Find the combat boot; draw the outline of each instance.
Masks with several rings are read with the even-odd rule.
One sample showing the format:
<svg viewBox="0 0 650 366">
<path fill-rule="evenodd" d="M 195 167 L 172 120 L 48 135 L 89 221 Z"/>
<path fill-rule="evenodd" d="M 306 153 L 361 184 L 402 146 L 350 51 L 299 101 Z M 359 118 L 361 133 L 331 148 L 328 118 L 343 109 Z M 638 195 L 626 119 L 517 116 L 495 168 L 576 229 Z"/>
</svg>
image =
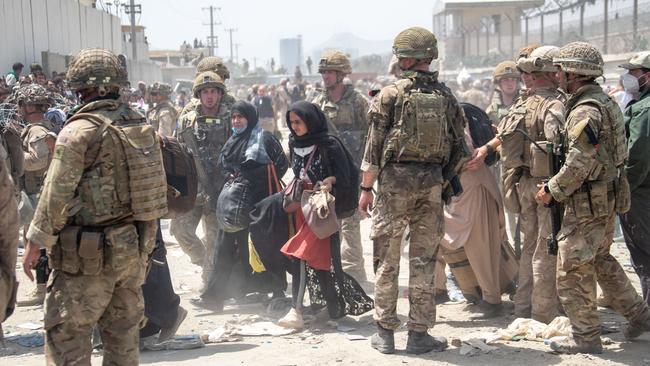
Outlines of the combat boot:
<svg viewBox="0 0 650 366">
<path fill-rule="evenodd" d="M 22 301 L 17 301 L 17 306 L 34 306 L 43 304 L 46 292 L 46 284 L 45 283 L 41 284 L 38 284 L 34 290 L 30 295 L 30 298 Z"/>
<path fill-rule="evenodd" d="M 375 349 L 384 354 L 392 354 L 395 352 L 394 337 L 394 330 L 385 329 L 378 324 L 377 325 L 378 332 L 374 334 L 371 338 L 371 347 Z"/>
<path fill-rule="evenodd" d="M 440 352 L 445 350 L 448 346 L 447 339 L 443 337 L 434 337 L 428 334 L 428 332 L 419 332 L 410 330 L 408 333 L 408 338 L 407 343 L 406 352 L 410 354 L 419 354 L 426 353 L 431 351 Z"/>
<path fill-rule="evenodd" d="M 562 354 L 600 354 L 604 351 L 599 337 L 596 341 L 589 342 L 577 341 L 572 337 L 570 337 L 565 340 L 559 341 L 553 341 L 550 343 L 550 347 L 554 352 Z"/>
<path fill-rule="evenodd" d="M 646 311 L 643 315 L 636 318 L 636 319 L 629 321 L 629 324 L 623 329 L 623 333 L 626 339 L 629 340 L 635 339 L 644 333 L 650 331 L 650 312 Z"/>
</svg>

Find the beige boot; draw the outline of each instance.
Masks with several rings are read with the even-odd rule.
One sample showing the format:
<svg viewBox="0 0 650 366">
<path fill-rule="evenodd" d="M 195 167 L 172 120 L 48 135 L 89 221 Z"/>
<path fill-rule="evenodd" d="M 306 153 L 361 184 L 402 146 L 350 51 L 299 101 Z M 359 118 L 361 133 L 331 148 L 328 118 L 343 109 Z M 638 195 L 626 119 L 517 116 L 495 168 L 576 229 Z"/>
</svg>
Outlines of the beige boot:
<svg viewBox="0 0 650 366">
<path fill-rule="evenodd" d="M 577 341 L 572 337 L 570 337 L 565 340 L 561 341 L 552 341 L 550 344 L 550 348 L 554 351 L 558 353 L 565 354 L 575 354 L 579 353 L 584 354 L 601 354 L 603 350 L 600 338 L 591 342 Z"/>
<path fill-rule="evenodd" d="M 33 292 L 30 294 L 28 299 L 21 301 L 17 301 L 17 306 L 32 306 L 43 305 L 46 291 L 46 284 L 37 284 L 37 285 Z"/>
<path fill-rule="evenodd" d="M 278 321 L 278 325 L 287 328 L 296 329 L 300 329 L 304 328 L 304 321 L 301 313 L 293 307 L 285 316 Z"/>
</svg>

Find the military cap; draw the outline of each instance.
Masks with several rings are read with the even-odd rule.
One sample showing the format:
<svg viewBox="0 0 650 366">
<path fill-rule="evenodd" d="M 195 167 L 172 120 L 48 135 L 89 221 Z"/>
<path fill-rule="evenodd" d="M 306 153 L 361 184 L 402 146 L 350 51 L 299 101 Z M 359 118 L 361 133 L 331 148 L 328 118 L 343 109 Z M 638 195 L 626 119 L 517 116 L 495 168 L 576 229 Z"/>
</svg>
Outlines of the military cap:
<svg viewBox="0 0 650 366">
<path fill-rule="evenodd" d="M 644 51 L 636 54 L 625 63 L 618 66 L 628 70 L 632 69 L 638 69 L 642 68 L 646 69 L 650 69 L 650 51 Z"/>
</svg>

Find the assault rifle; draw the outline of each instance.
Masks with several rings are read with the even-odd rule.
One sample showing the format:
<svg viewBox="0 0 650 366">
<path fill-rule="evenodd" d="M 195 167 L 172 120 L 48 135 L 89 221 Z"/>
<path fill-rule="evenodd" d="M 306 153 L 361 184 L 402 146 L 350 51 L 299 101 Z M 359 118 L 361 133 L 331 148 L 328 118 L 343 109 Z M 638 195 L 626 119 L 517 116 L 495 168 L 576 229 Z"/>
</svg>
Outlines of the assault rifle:
<svg viewBox="0 0 650 366">
<path fill-rule="evenodd" d="M 523 134 L 525 138 L 535 145 L 535 147 L 547 155 L 548 157 L 550 176 L 544 180 L 544 184 L 547 184 L 551 177 L 557 174 L 560 170 L 564 162 L 564 158 L 561 140 L 558 136 L 556 143 L 548 142 L 545 147 L 543 147 L 529 136 L 524 130 L 517 128 L 515 131 Z M 551 213 L 551 221 L 552 231 L 550 236 L 547 240 L 547 249 L 549 255 L 557 255 L 558 247 L 557 236 L 561 228 L 563 212 L 563 205 L 553 199 L 550 203 L 544 206 L 549 208 Z"/>
<path fill-rule="evenodd" d="M 554 200 L 553 200 L 545 207 L 549 207 L 551 211 L 551 221 L 552 231 L 551 235 L 547 240 L 547 244 L 548 254 L 553 255 L 557 255 L 558 251 L 558 245 L 557 236 L 561 228 L 564 208 L 562 204 Z M 560 170 L 564 162 L 564 155 L 561 143 L 555 143 L 549 142 L 546 147 L 547 149 L 547 153 L 550 155 L 549 164 L 550 171 L 552 176 L 556 175 Z M 545 180 L 547 184 L 550 178 Z M 557 138 L 558 142 L 561 138 Z"/>
</svg>

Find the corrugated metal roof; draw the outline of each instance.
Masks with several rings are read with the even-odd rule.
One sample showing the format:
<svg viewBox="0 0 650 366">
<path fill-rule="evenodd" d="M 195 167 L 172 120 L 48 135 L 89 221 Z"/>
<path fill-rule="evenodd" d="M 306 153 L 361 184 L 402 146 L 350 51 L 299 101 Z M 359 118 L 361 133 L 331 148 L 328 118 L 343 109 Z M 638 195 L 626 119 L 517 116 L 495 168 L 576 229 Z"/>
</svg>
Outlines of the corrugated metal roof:
<svg viewBox="0 0 650 366">
<path fill-rule="evenodd" d="M 541 6 L 545 4 L 545 0 L 486 0 L 482 1 L 470 0 L 438 0 L 434 7 L 434 13 L 440 13 L 449 10 L 453 10 L 469 8 L 496 7 L 518 7 L 522 9 Z"/>
</svg>

